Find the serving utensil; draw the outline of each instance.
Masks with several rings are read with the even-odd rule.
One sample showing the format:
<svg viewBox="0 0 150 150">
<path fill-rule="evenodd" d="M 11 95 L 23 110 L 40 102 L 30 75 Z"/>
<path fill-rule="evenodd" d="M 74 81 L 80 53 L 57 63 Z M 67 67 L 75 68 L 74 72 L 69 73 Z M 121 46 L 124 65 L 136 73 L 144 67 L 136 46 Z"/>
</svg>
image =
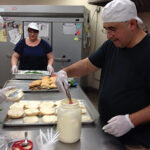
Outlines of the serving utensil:
<svg viewBox="0 0 150 150">
<path fill-rule="evenodd" d="M 22 142 L 22 147 L 26 147 L 29 143 L 27 139 L 28 133 L 29 132 L 25 132 L 25 140 L 23 144 Z"/>
<path fill-rule="evenodd" d="M 69 101 L 69 104 L 73 104 L 70 92 L 69 91 L 65 86 L 64 83 L 63 84 L 65 91 L 67 97 Z"/>
</svg>

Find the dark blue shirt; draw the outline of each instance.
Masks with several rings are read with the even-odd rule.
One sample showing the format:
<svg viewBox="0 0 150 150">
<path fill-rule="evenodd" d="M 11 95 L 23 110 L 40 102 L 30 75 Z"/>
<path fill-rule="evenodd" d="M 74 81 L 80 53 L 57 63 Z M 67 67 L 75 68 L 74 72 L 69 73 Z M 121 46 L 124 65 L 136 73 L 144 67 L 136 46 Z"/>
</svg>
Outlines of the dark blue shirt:
<svg viewBox="0 0 150 150">
<path fill-rule="evenodd" d="M 144 37 L 142 41 L 132 48 L 118 48 L 114 45 L 112 41 L 108 40 L 94 53 L 89 57 L 89 59 L 93 65 L 102 69 L 100 84 L 99 99 L 99 107 L 98 107 L 101 119 L 106 124 L 109 119 L 117 115 L 123 115 L 133 113 L 142 109 L 150 104 L 150 36 L 149 34 Z M 127 135 L 135 139 L 137 138 L 136 142 L 144 145 L 145 146 L 150 146 L 150 142 L 148 141 L 150 138 L 150 124 L 148 123 L 139 126 L 130 131 L 131 132 L 120 138 L 124 138 Z M 130 138 L 127 138 L 129 142 Z"/>
<path fill-rule="evenodd" d="M 14 49 L 14 51 L 18 53 L 20 56 L 19 70 L 47 70 L 47 66 L 48 62 L 47 55 L 48 53 L 52 52 L 52 48 L 45 40 L 41 39 L 40 43 L 36 46 L 33 47 L 31 46 L 26 45 L 25 40 L 26 39 L 23 39 L 17 43 Z"/>
</svg>

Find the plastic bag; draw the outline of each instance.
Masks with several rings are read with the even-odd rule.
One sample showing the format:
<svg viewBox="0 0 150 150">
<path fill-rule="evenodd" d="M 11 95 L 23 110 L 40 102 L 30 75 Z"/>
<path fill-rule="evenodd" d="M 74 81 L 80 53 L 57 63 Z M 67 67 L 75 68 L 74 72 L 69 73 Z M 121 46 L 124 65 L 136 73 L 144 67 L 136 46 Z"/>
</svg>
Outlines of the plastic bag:
<svg viewBox="0 0 150 150">
<path fill-rule="evenodd" d="M 7 94 L 5 94 L 7 98 L 9 101 L 13 101 L 13 102 L 21 100 L 23 98 L 24 94 L 22 90 L 23 89 L 15 89 L 17 88 L 10 90 L 7 92 L 5 93 Z"/>
</svg>

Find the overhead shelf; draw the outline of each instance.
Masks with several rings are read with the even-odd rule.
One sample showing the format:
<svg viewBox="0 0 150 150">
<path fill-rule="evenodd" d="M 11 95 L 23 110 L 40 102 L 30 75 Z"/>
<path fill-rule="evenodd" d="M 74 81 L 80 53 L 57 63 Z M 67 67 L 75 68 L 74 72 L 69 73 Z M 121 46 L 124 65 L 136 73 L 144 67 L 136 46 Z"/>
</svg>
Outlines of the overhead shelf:
<svg viewBox="0 0 150 150">
<path fill-rule="evenodd" d="M 83 17 L 86 10 L 87 9 L 83 6 L 69 6 L 51 5 L 52 6 L 44 5 L 0 5 L 0 15 L 3 16 L 7 16 L 28 17 L 32 16 L 31 17 L 63 17 Z"/>
<path fill-rule="evenodd" d="M 88 3 L 93 5 L 104 6 L 109 2 L 112 0 L 88 0 Z"/>
<path fill-rule="evenodd" d="M 135 4 L 137 8 L 137 11 L 140 12 L 149 12 L 150 10 L 150 0 L 132 0 Z M 93 5 L 104 6 L 109 2 L 112 0 L 88 0 L 88 3 Z"/>
</svg>

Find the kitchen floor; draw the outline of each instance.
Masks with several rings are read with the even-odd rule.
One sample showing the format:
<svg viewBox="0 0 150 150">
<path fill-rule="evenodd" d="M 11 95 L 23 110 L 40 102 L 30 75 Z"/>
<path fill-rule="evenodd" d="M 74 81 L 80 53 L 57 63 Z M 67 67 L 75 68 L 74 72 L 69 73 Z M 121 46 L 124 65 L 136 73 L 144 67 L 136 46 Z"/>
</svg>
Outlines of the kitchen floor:
<svg viewBox="0 0 150 150">
<path fill-rule="evenodd" d="M 98 90 L 93 88 L 87 88 L 85 89 L 84 90 L 84 91 L 91 101 L 97 110 L 98 108 Z"/>
</svg>

